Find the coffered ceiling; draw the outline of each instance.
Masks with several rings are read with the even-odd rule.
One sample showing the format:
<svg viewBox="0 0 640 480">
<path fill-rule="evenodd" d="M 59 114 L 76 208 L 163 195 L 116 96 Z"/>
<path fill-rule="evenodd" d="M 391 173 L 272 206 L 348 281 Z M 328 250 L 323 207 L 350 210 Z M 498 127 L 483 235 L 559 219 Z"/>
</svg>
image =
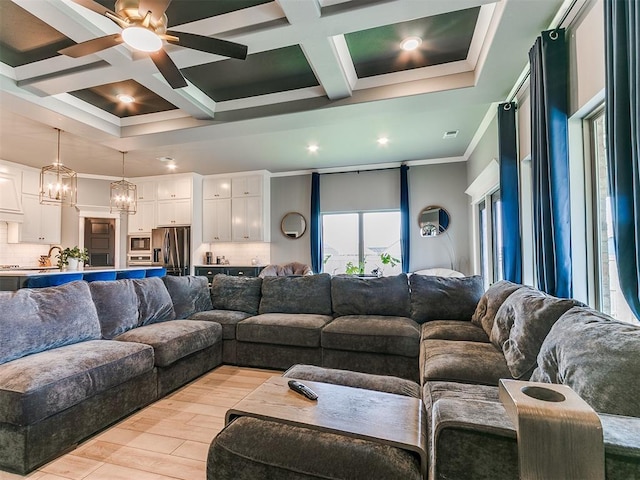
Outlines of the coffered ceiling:
<svg viewBox="0 0 640 480">
<path fill-rule="evenodd" d="M 0 0 L 0 159 L 41 168 L 55 158 L 55 127 L 63 129 L 61 161 L 80 173 L 119 176 L 121 165 L 119 150 L 127 151 L 127 177 L 167 173 L 165 157 L 174 157 L 177 170 L 208 174 L 263 169 L 278 172 L 412 161 L 421 162 L 465 159 L 478 127 L 493 104 L 505 99 L 527 62 L 527 53 L 536 37 L 564 7 L 562 0 L 172 0 L 166 11 L 170 30 L 228 40 L 248 46 L 247 60 L 240 60 L 173 45 L 163 47 L 189 83 L 185 88 L 172 89 L 148 56 L 121 44 L 77 59 L 61 55 L 58 50 L 98 37 L 119 34 L 121 28 L 106 17 L 68 0 Z M 415 51 L 402 51 L 400 42 L 411 35 L 423 40 Z M 105 9 L 114 10 L 114 0 L 97 0 Z M 134 97 L 134 103 L 124 104 L 117 99 L 122 94 Z M 383 147 L 375 141 L 383 135 L 390 141 Z M 456 138 L 443 138 L 446 131 L 458 131 Z M 311 143 L 320 147 L 314 154 L 305 149 Z"/>
</svg>

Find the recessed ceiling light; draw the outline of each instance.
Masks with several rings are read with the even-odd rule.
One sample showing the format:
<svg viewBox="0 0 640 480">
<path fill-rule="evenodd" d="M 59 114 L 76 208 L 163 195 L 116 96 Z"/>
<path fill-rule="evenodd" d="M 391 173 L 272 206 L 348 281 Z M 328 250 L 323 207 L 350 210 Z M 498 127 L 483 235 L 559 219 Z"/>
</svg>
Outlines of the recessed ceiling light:
<svg viewBox="0 0 640 480">
<path fill-rule="evenodd" d="M 130 95 L 126 94 L 119 94 L 118 93 L 117 98 L 120 102 L 127 104 L 130 104 L 135 102 L 135 98 Z"/>
<path fill-rule="evenodd" d="M 390 140 L 386 137 L 380 137 L 377 139 L 377 143 L 380 145 L 387 145 L 389 141 Z"/>
<path fill-rule="evenodd" d="M 307 149 L 310 153 L 315 153 L 319 150 L 319 146 L 315 144 L 312 144 L 308 146 Z"/>
<path fill-rule="evenodd" d="M 406 51 L 410 51 L 414 50 L 418 48 L 422 42 L 422 38 L 415 36 L 411 36 L 406 38 L 402 41 L 400 45 L 402 49 Z"/>
<path fill-rule="evenodd" d="M 177 167 L 178 166 L 174 163 L 170 163 L 166 165 L 169 170 L 175 170 Z"/>
<path fill-rule="evenodd" d="M 449 139 L 456 138 L 457 134 L 458 134 L 458 130 L 453 130 L 451 131 L 446 131 L 443 136 L 443 139 Z"/>
</svg>

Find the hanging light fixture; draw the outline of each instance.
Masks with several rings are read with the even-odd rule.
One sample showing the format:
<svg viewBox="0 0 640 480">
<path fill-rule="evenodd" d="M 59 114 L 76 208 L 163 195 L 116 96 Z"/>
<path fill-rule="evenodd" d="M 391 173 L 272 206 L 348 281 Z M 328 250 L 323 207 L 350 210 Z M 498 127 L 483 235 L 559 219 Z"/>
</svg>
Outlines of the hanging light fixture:
<svg viewBox="0 0 640 480">
<path fill-rule="evenodd" d="M 60 140 L 61 130 L 56 128 L 57 132 L 57 156 L 55 161 L 52 165 L 46 166 L 41 169 L 40 176 L 39 203 L 43 204 L 67 206 L 75 206 L 77 202 L 77 176 L 76 172 L 64 166 L 60 160 Z"/>
<path fill-rule="evenodd" d="M 125 158 L 125 152 L 122 152 L 122 180 L 110 183 L 110 212 L 113 213 L 115 211 L 132 215 L 136 214 L 137 208 L 137 186 L 134 184 L 125 180 L 125 172 L 124 168 Z"/>
</svg>

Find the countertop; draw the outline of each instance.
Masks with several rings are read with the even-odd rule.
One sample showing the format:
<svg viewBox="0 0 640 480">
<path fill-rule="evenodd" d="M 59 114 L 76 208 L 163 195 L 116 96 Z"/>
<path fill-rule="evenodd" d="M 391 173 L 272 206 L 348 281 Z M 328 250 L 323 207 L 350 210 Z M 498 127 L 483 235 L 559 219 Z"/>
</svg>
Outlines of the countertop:
<svg viewBox="0 0 640 480">
<path fill-rule="evenodd" d="M 36 266 L 32 269 L 16 269 L 0 270 L 0 277 L 19 277 L 41 275 L 64 274 L 72 274 L 80 272 L 81 273 L 85 271 L 90 272 L 122 271 L 133 270 L 144 270 L 156 268 L 160 268 L 162 267 L 146 266 L 142 266 L 138 267 L 112 268 L 92 267 L 88 267 L 82 270 L 70 271 L 72 270 L 65 270 L 61 271 L 56 267 L 46 267 L 39 270 Z"/>
</svg>

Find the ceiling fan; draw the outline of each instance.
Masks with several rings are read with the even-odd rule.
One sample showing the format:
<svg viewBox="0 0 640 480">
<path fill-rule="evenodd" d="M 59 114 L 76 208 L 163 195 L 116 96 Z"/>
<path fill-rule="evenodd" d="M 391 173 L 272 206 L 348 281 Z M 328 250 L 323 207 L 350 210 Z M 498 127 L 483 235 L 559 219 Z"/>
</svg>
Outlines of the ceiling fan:
<svg viewBox="0 0 640 480">
<path fill-rule="evenodd" d="M 187 82 L 178 68 L 163 48 L 163 41 L 185 47 L 210 53 L 245 60 L 247 55 L 247 46 L 224 40 L 189 33 L 168 31 L 166 11 L 172 0 L 117 0 L 113 11 L 109 10 L 93 0 L 71 0 L 75 3 L 107 17 L 123 29 L 121 33 L 109 35 L 82 42 L 59 51 L 58 53 L 75 58 L 91 54 L 124 43 L 137 51 L 146 52 L 171 87 L 175 89 L 187 86 Z"/>
</svg>

